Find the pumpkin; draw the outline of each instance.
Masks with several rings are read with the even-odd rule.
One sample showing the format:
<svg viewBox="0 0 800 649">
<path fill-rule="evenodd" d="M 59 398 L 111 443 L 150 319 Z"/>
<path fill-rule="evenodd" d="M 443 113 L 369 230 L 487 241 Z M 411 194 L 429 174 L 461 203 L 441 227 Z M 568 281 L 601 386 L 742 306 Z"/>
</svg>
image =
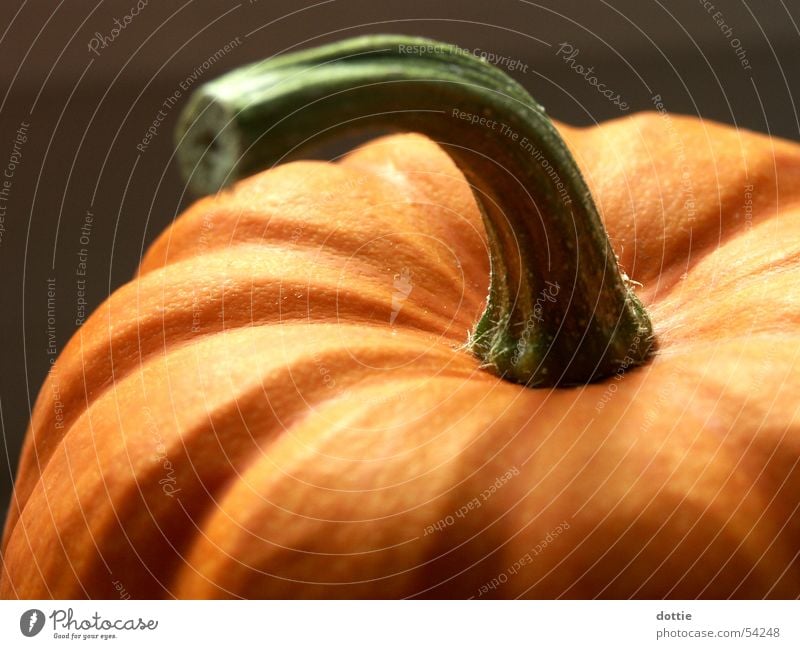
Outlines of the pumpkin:
<svg viewBox="0 0 800 649">
<path fill-rule="evenodd" d="M 581 129 L 552 123 L 519 86 L 490 66 L 449 46 L 409 37 L 371 37 L 281 57 L 228 75 L 200 90 L 187 109 L 179 137 L 179 154 L 193 185 L 205 191 L 231 185 L 194 203 L 150 248 L 135 279 L 116 291 L 78 330 L 48 375 L 33 412 L 3 539 L 2 597 L 308 597 L 797 597 L 800 593 L 800 425 L 797 396 L 800 392 L 800 147 L 787 141 L 657 110 Z M 281 160 L 308 140 L 376 126 L 409 131 L 373 140 L 335 162 Z"/>
</svg>

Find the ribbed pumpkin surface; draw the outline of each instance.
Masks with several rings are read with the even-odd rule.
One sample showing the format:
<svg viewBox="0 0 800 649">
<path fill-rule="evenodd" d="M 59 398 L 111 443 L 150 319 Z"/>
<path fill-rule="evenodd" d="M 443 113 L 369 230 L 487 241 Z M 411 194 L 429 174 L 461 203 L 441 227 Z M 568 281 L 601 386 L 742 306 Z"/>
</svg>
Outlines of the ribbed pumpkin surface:
<svg viewBox="0 0 800 649">
<path fill-rule="evenodd" d="M 604 382 L 574 389 L 531 390 L 492 377 L 462 346 L 483 307 L 489 281 L 481 215 L 462 175 L 436 143 L 414 134 L 378 139 L 336 164 L 298 161 L 258 174 L 220 196 L 198 201 L 150 247 L 137 278 L 114 293 L 70 340 L 41 391 L 30 427 L 4 540 L 2 597 L 116 597 L 119 584 L 134 597 L 464 597 L 754 597 L 800 596 L 800 401 L 800 147 L 693 119 L 650 115 L 624 119 L 586 130 L 561 128 L 590 184 L 623 267 L 636 282 L 657 330 L 658 352 L 649 365 Z"/>
</svg>

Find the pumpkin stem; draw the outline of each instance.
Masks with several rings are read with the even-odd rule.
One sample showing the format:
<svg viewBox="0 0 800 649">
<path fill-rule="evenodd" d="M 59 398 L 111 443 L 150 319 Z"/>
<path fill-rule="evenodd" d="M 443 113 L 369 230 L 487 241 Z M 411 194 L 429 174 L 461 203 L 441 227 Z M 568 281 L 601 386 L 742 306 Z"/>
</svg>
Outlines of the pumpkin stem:
<svg viewBox="0 0 800 649">
<path fill-rule="evenodd" d="M 230 182 L 271 165 L 325 139 L 374 128 L 420 132 L 437 141 L 449 153 L 468 178 L 483 214 L 490 249 L 491 277 L 487 305 L 469 340 L 469 347 L 499 376 L 531 386 L 582 385 L 645 362 L 654 341 L 649 317 L 622 274 L 590 192 L 570 152 L 542 108 L 511 77 L 458 47 L 418 38 L 390 35 L 362 37 L 266 60 L 233 71 L 195 91 L 178 126 L 178 156 L 185 178 L 201 193 L 213 192 Z"/>
</svg>

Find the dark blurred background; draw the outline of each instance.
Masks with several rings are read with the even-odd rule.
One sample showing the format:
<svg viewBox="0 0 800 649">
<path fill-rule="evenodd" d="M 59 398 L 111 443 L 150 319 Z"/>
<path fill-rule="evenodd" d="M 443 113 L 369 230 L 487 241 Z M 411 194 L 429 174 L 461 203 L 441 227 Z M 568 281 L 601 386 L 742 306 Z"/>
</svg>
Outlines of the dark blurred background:
<svg viewBox="0 0 800 649">
<path fill-rule="evenodd" d="M 55 341 L 59 351 L 74 332 L 77 313 L 76 269 L 80 248 L 87 248 L 86 300 L 88 313 L 134 273 L 144 248 L 189 202 L 172 157 L 172 128 L 187 94 L 169 111 L 143 154 L 136 147 L 166 100 L 193 74 L 200 74 L 196 85 L 239 65 L 282 52 L 367 33 L 392 32 L 428 36 L 517 61 L 513 74 L 557 119 L 584 125 L 652 108 L 652 95 L 660 94 L 669 111 L 693 114 L 788 138 L 800 139 L 795 89 L 800 87 L 800 2 L 796 0 L 610 0 L 492 0 L 380 0 L 246 0 L 242 2 L 142 0 L 136 16 L 137 0 L 3 2 L 0 48 L 0 174 L 12 173 L 0 204 L 1 323 L 0 422 L 4 442 L 0 451 L 0 520 L 4 515 L 30 410 L 49 366 L 47 280 L 55 280 Z M 627 111 L 601 95 L 570 67 L 561 42 L 578 51 L 571 61 L 587 67 L 628 105 Z M 81 243 L 81 227 L 88 209 L 94 216 L 89 241 Z M 229 54 L 202 69 L 214 52 L 236 40 Z"/>
</svg>

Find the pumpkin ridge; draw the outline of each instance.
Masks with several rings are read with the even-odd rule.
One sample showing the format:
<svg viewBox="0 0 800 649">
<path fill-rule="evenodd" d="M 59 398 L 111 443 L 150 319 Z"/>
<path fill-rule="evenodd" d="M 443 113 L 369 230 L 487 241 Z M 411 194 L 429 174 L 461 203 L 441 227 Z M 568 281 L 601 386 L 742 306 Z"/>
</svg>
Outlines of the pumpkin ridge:
<svg viewBox="0 0 800 649">
<path fill-rule="evenodd" d="M 327 429 L 324 438 L 310 437 L 316 442 L 313 449 L 308 449 L 301 441 L 293 446 L 293 440 L 285 437 L 272 449 L 273 453 L 282 456 L 283 460 L 278 459 L 282 466 L 290 467 L 283 473 L 288 473 L 295 478 L 290 481 L 295 486 L 291 489 L 284 479 L 280 485 L 287 496 L 291 492 L 297 492 L 299 500 L 294 500 L 299 506 L 303 503 L 309 489 L 319 492 L 325 492 L 356 498 L 361 491 L 355 492 L 336 490 L 331 492 L 322 484 L 304 482 L 296 476 L 302 476 L 309 464 L 318 464 L 318 457 L 328 457 L 320 452 L 329 440 L 335 440 L 336 436 L 332 429 Z M 359 552 L 342 552 L 318 551 L 309 545 L 317 535 L 307 529 L 294 531 L 294 526 L 285 523 L 274 529 L 286 531 L 290 538 L 286 542 L 280 543 L 273 539 L 258 536 L 269 548 L 268 553 L 280 553 L 280 560 L 273 558 L 268 561 L 271 565 L 285 568 L 303 561 L 301 557 L 318 557 L 365 558 L 361 555 L 373 555 L 377 561 L 381 552 L 401 547 L 407 543 L 391 542 Z M 455 507 L 460 504 L 458 485 L 452 485 L 448 481 L 443 490 L 434 489 L 435 494 L 425 501 L 420 501 L 418 497 L 407 499 L 407 503 L 399 508 L 388 504 L 386 500 L 381 501 L 381 510 L 392 510 L 382 516 L 378 515 L 363 518 L 360 510 L 354 503 L 352 511 L 353 516 L 336 521 L 345 525 L 357 525 L 364 522 L 377 521 L 403 515 L 409 515 L 419 519 L 419 529 L 414 531 L 419 535 L 425 526 L 421 521 L 435 522 L 432 517 L 429 521 L 427 511 L 419 518 L 420 509 L 433 502 L 442 500 L 435 508 L 446 515 L 451 505 Z M 326 570 L 316 578 L 288 577 L 270 573 L 277 580 L 284 583 L 284 588 L 291 588 L 293 582 L 311 587 L 329 584 L 364 584 L 385 582 L 397 577 L 413 580 L 414 573 L 423 565 L 433 564 L 442 557 L 438 554 L 432 558 L 427 558 L 431 551 L 414 553 L 417 558 L 411 566 L 396 572 L 389 570 L 390 574 L 369 577 L 354 575 L 346 577 L 348 573 L 344 569 L 341 582 L 334 577 L 335 570 Z M 252 493 L 262 492 L 264 488 L 250 484 L 251 478 L 243 478 L 241 482 L 231 484 L 231 492 L 219 501 L 221 510 L 248 512 L 249 520 L 256 522 L 263 519 L 263 514 L 253 508 L 244 508 L 225 503 L 226 499 L 234 498 L 245 489 Z M 339 427 L 350 432 L 360 428 L 351 424 L 353 416 L 365 421 L 370 421 L 370 413 L 357 409 L 350 409 L 345 401 L 331 406 L 340 409 L 334 428 Z M 302 508 L 294 510 L 282 505 L 282 499 L 270 499 L 270 505 L 279 515 L 297 517 L 298 523 L 307 520 L 316 526 L 320 523 L 330 522 L 328 519 L 301 512 Z M 246 566 L 247 571 L 263 573 L 260 567 L 245 563 L 247 559 L 246 552 L 232 551 L 215 546 L 215 553 L 221 552 L 227 557 L 226 561 L 230 564 L 228 569 L 239 570 L 239 566 Z M 206 521 L 203 534 L 196 538 L 196 547 L 189 551 L 190 565 L 194 557 L 203 555 L 202 547 L 209 543 L 208 524 L 219 523 L 218 518 L 223 515 L 218 511 L 212 512 L 213 521 Z M 266 481 L 274 486 L 278 486 L 261 468 L 258 464 L 265 461 L 263 457 L 255 458 L 253 464 L 247 470 L 253 481 L 260 484 Z M 402 499 L 401 486 L 406 483 L 400 482 L 362 492 L 367 497 L 389 489 L 387 496 L 392 500 Z M 201 580 L 228 593 L 232 592 L 219 583 L 184 567 L 181 582 L 185 588 L 187 576 L 194 580 Z M 429 476 L 422 474 L 409 474 L 408 481 L 437 481 L 444 474 L 440 471 Z M 295 590 L 271 590 L 258 593 L 248 590 L 249 596 L 264 597 L 275 596 L 279 593 L 293 592 L 295 596 L 303 596 Z M 312 434 L 316 430 L 311 420 L 306 420 L 296 431 L 297 436 L 302 436 L 306 427 Z M 248 531 L 246 523 L 233 525 L 242 538 L 251 536 L 255 533 Z M 505 391 L 510 388 L 515 391 L 519 389 L 515 386 L 507 386 L 493 377 L 489 377 L 499 389 Z M 445 435 L 446 438 L 457 437 L 458 425 L 452 425 Z M 446 462 L 460 464 L 463 459 L 450 457 Z M 325 597 L 337 597 L 336 593 L 330 590 L 325 590 Z M 371 435 L 366 431 L 356 435 L 365 439 Z M 427 540 L 438 546 L 436 537 L 432 536 Z M 263 565 L 263 554 L 259 551 L 259 563 Z M 439 435 L 438 427 L 434 426 L 434 432 Z M 377 384 L 369 388 L 380 389 Z M 473 481 L 476 476 L 470 476 L 468 480 Z M 458 385 L 463 385 L 464 381 L 458 381 Z M 401 458 L 395 458 L 396 462 L 401 462 Z M 343 464 L 352 460 L 344 459 Z M 362 464 L 358 459 L 352 461 Z M 459 475 L 457 469 L 453 475 Z M 449 383 L 456 379 L 448 379 Z"/>
<path fill-rule="evenodd" d="M 240 387 L 220 401 L 211 413 L 203 412 L 195 423 L 182 425 L 182 433 L 176 433 L 166 452 L 176 466 L 183 466 L 189 473 L 178 480 L 186 494 L 187 483 L 195 483 L 192 473 L 196 464 L 209 470 L 213 468 L 210 462 L 193 463 L 192 457 L 203 453 L 202 447 L 215 443 L 201 433 L 210 430 L 225 431 L 230 445 L 237 436 L 229 429 L 244 425 L 247 430 L 257 430 L 247 423 L 237 424 L 227 420 L 240 418 L 242 412 L 253 413 L 255 404 L 261 400 L 265 377 L 276 371 L 286 378 L 272 377 L 269 382 L 276 385 L 292 382 L 292 370 L 296 367 L 302 368 L 309 365 L 308 359 L 311 354 L 318 355 L 321 361 L 332 367 L 343 367 L 345 362 L 351 356 L 351 351 L 343 349 L 333 342 L 329 353 L 335 356 L 330 356 L 318 348 L 313 352 L 306 350 L 292 349 L 300 355 L 291 362 L 286 359 L 272 359 L 270 367 L 260 370 L 258 380 L 252 379 L 252 387 L 242 394 Z M 124 508 L 124 503 L 130 503 L 131 510 L 122 512 L 122 519 L 129 523 L 135 519 L 136 507 L 141 505 L 141 484 L 153 484 L 134 470 L 135 479 L 127 484 L 129 496 L 112 496 L 113 507 L 120 511 L 111 511 L 107 516 L 107 524 L 114 528 L 117 524 L 117 516 Z M 133 376 L 117 384 L 115 392 L 96 399 L 91 409 L 81 417 L 81 421 L 101 416 L 94 408 L 111 408 L 122 398 L 122 394 L 131 390 L 138 391 L 139 376 Z M 213 506 L 215 500 L 214 495 L 230 480 L 236 480 L 239 471 L 230 471 L 231 463 L 226 459 L 223 471 L 215 481 L 208 475 L 202 478 L 195 488 L 209 495 L 208 506 Z M 278 408 L 283 421 L 277 421 L 267 429 L 258 424 L 259 438 L 269 439 L 268 446 L 275 442 L 275 431 L 290 429 L 296 425 L 295 421 L 285 419 L 287 411 L 284 405 Z M 64 449 L 76 445 L 80 446 L 78 439 L 88 436 L 94 439 L 96 434 L 91 425 L 84 426 L 78 421 L 71 427 L 62 443 Z M 455 372 L 457 376 L 475 364 L 473 359 L 439 348 L 432 351 L 435 357 L 444 354 L 458 363 L 465 365 L 464 369 L 453 368 L 445 370 L 446 374 Z M 80 490 L 82 496 L 99 491 L 101 495 L 100 500 L 105 503 L 107 497 L 104 492 L 106 479 L 100 478 L 91 490 L 86 484 Z M 308 403 L 312 396 L 307 394 L 296 400 L 294 414 L 301 414 L 303 419 L 313 411 L 308 410 Z M 385 352 L 379 345 L 381 336 L 372 336 L 372 342 L 358 343 L 365 350 L 372 350 L 388 361 Z M 338 375 L 340 383 L 354 390 L 365 379 L 359 367 L 356 372 L 347 375 L 355 381 L 351 384 Z M 414 368 L 402 370 L 402 375 L 429 375 L 430 369 L 424 366 L 431 361 L 424 361 L 422 365 L 418 362 Z M 62 464 L 54 466 L 48 463 L 38 484 L 47 483 L 54 471 L 63 469 Z M 157 359 L 154 367 L 143 368 L 143 372 L 160 371 L 159 364 L 167 365 L 179 363 L 179 359 Z M 120 456 L 124 449 L 117 448 L 113 435 L 99 438 Z M 228 348 L 231 342 L 211 340 L 206 343 L 209 348 Z M 178 352 L 190 359 L 198 353 L 198 347 L 194 346 Z M 241 451 L 238 460 L 232 460 L 234 464 L 244 462 L 243 469 L 248 465 L 246 449 Z M 153 546 L 154 541 L 138 539 L 133 545 L 140 548 Z M 409 350 L 413 350 L 422 342 L 413 336 L 408 341 Z M 236 338 L 249 341 L 252 336 L 249 332 L 236 332 Z M 316 389 L 316 394 L 325 394 L 329 389 L 320 381 Z M 150 473 L 164 470 L 156 463 L 146 467 Z M 408 350 L 398 343 L 397 356 L 402 358 Z M 18 529 L 7 537 L 10 545 L 22 529 Z M 104 456 L 103 465 L 114 467 L 117 463 Z M 36 504 L 41 498 L 32 494 L 26 504 Z M 194 521 L 201 515 L 199 511 L 192 510 L 187 512 Z M 321 407 L 330 400 L 338 399 L 340 395 L 335 394 L 319 403 Z M 144 525 L 148 525 L 152 511 L 148 505 Z M 109 530 L 105 528 L 97 534 L 107 539 L 110 535 Z M 130 460 L 129 451 L 131 442 L 126 442 L 124 454 Z M 305 338 L 305 331 L 294 332 L 294 338 Z M 164 380 L 169 381 L 170 371 L 165 369 Z M 188 502 L 196 504 L 197 497 L 191 495 Z M 102 565 L 97 564 L 98 575 L 103 573 Z M 268 409 L 275 414 L 275 407 L 271 402 Z M 123 462 L 124 472 L 130 471 L 130 467 Z M 190 440 L 194 440 L 187 450 L 186 443 Z M 158 493 L 158 497 L 165 501 L 163 494 Z M 170 553 L 170 549 L 166 547 L 163 552 Z M 154 529 L 153 534 L 158 534 L 158 529 Z M 273 417 L 264 410 L 268 418 Z M 263 338 L 270 338 L 265 332 Z M 93 569 L 87 569 L 89 575 Z M 211 436 L 216 439 L 216 434 Z"/>
<path fill-rule="evenodd" d="M 379 263 L 386 267 L 386 256 L 378 252 L 372 254 L 359 252 L 359 266 L 349 270 L 340 270 L 338 280 L 333 277 L 334 273 L 329 273 L 328 285 L 323 284 L 324 275 L 312 274 L 304 269 L 319 266 L 324 270 L 339 267 L 342 261 L 351 261 L 345 257 L 345 246 L 356 242 L 355 238 L 348 242 L 341 242 L 341 249 L 331 249 L 327 243 L 318 247 L 310 241 L 308 246 L 295 245 L 288 249 L 281 240 L 261 241 L 237 241 L 234 245 L 206 250 L 202 254 L 169 261 L 159 268 L 146 271 L 141 278 L 179 264 L 191 264 L 203 269 L 207 260 L 228 259 L 231 254 L 238 256 L 273 256 L 276 266 L 281 256 L 291 261 L 282 263 L 283 272 L 275 274 L 280 282 L 291 287 L 287 292 L 296 290 L 291 283 L 304 290 L 303 280 L 318 293 L 335 293 L 357 280 L 360 287 L 372 288 L 376 305 L 389 305 L 392 299 L 382 301 L 377 297 L 382 291 L 390 298 L 393 290 L 391 273 L 377 267 Z M 439 260 L 428 260 L 420 256 L 404 265 L 400 255 L 391 263 L 413 268 L 413 276 L 424 278 L 413 285 L 413 294 L 404 299 L 403 321 L 407 324 L 414 322 L 420 329 L 433 332 L 447 329 L 455 324 L 468 328 L 479 312 L 485 299 L 485 290 L 478 290 L 460 270 L 464 267 L 442 266 Z M 427 286 L 463 286 L 460 296 L 454 293 L 453 298 L 460 297 L 460 302 L 447 308 L 456 314 L 466 307 L 477 314 L 471 318 L 466 315 L 456 323 L 444 313 L 434 315 L 430 308 L 411 316 L 420 293 L 425 293 L 428 298 L 425 302 L 430 305 L 441 304 L 441 289 L 434 294 Z M 254 276 L 266 282 L 267 272 L 262 269 L 254 271 Z M 365 300 L 364 312 L 368 295 L 350 295 L 347 300 Z M 410 239 L 404 244 L 409 251 L 415 248 Z M 297 268 L 297 277 L 291 277 L 288 268 Z M 386 306 L 387 324 L 391 306 Z M 308 319 L 314 318 L 309 312 Z M 488 284 L 488 271 L 485 280 Z M 348 256 L 352 258 L 352 250 Z"/>
<path fill-rule="evenodd" d="M 270 276 L 260 278 L 263 285 L 255 291 L 253 278 L 233 290 L 224 288 L 225 282 L 232 279 L 226 252 L 213 259 L 206 257 L 188 260 L 181 265 L 124 285 L 88 319 L 84 328 L 69 341 L 64 350 L 64 356 L 71 364 L 60 361 L 40 392 L 40 399 L 52 398 L 51 384 L 59 383 L 60 400 L 65 404 L 63 420 L 59 421 L 63 431 L 80 413 L 88 395 L 93 398 L 142 365 L 148 358 L 180 345 L 191 344 L 204 336 L 211 336 L 236 327 L 275 326 L 309 319 L 308 293 L 300 299 L 297 314 L 282 311 L 276 323 L 272 304 L 282 305 L 284 297 L 312 286 L 316 295 L 333 296 L 338 313 L 337 320 L 374 325 L 376 318 L 363 316 L 372 308 L 385 306 L 388 326 L 390 287 L 386 287 L 385 297 L 380 295 L 381 287 L 376 285 L 372 295 L 362 287 L 343 296 L 336 295 L 337 286 L 327 286 L 317 278 L 310 285 L 311 277 L 293 287 L 283 272 L 276 270 L 276 277 L 281 277 L 282 284 L 276 286 Z M 404 305 L 397 324 L 440 337 L 444 342 L 469 327 L 466 321 L 448 320 L 446 315 L 437 316 L 417 302 L 413 293 Z M 24 466 L 31 465 L 34 438 L 39 462 L 46 463 L 59 438 L 35 432 L 29 441 L 19 469 L 23 477 L 18 484 L 21 494 L 27 491 Z M 203 285 L 196 299 L 203 311 L 195 314 L 191 295 L 185 285 L 191 285 L 193 290 L 198 267 L 203 269 L 204 281 L 209 283 L 212 270 L 218 272 L 220 280 L 208 291 L 208 284 Z M 36 414 L 31 430 L 54 430 L 56 414 L 53 408 L 35 408 Z M 430 305 L 436 303 L 438 297 L 427 293 Z M 460 305 L 453 309 L 453 314 L 464 313 Z M 251 266 L 244 266 L 243 272 L 247 278 Z M 236 304 L 244 304 L 247 308 L 236 308 Z M 113 324 L 113 330 L 109 330 L 109 318 Z M 75 356 L 70 355 L 73 350 L 81 352 Z M 312 303 L 312 309 L 323 307 Z"/>
<path fill-rule="evenodd" d="M 630 270 L 630 277 L 649 286 L 656 282 L 660 284 L 659 292 L 673 289 L 683 272 L 692 272 L 696 262 L 711 254 L 721 245 L 746 234 L 750 225 L 757 227 L 800 205 L 800 144 L 729 126 L 715 121 L 670 113 L 668 117 L 654 111 L 643 111 L 606 121 L 594 128 L 559 127 L 575 151 L 602 209 L 604 222 L 612 239 L 620 242 L 619 252 L 622 265 Z M 664 154 L 665 141 L 671 154 L 677 141 L 688 151 L 683 168 L 676 156 Z M 685 169 L 694 180 L 689 195 L 680 181 Z M 688 212 L 687 199 L 693 199 L 694 218 L 677 217 Z M 750 189 L 750 205 L 746 204 L 748 185 Z"/>
<path fill-rule="evenodd" d="M 767 243 L 776 239 L 772 229 L 763 224 L 755 228 L 750 239 L 736 238 L 719 247 L 712 258 L 700 262 L 674 288 L 650 301 L 649 305 L 655 314 L 661 342 L 664 347 L 675 344 L 690 345 L 697 342 L 689 338 L 700 337 L 715 340 L 737 338 L 745 339 L 771 333 L 792 337 L 792 331 L 800 325 L 800 305 L 794 291 L 784 288 L 797 283 L 792 281 L 800 265 L 800 231 L 787 233 L 787 227 L 782 228 L 783 240 L 779 243 L 772 243 L 769 254 L 759 253 Z M 691 299 L 701 289 L 709 295 L 702 303 Z M 737 299 L 735 303 L 723 297 L 729 294 L 736 294 Z M 727 322 L 724 328 L 718 327 L 721 321 Z"/>
<path fill-rule="evenodd" d="M 369 246 L 363 246 L 363 234 L 346 234 L 331 223 L 298 224 L 289 217 L 284 218 L 275 216 L 261 230 L 279 230 L 267 236 L 253 232 L 240 233 L 240 228 L 236 225 L 234 234 L 224 240 L 203 243 L 201 254 L 196 248 L 189 248 L 170 255 L 168 259 L 156 267 L 149 262 L 141 268 L 136 277 L 140 278 L 179 263 L 197 262 L 207 255 L 219 255 L 241 251 L 258 251 L 266 255 L 278 252 L 306 255 L 314 262 L 337 261 L 352 259 L 354 249 L 359 249 L 359 262 L 368 267 L 379 262 L 386 264 L 386 252 L 378 250 L 371 252 Z M 413 260 L 415 269 L 424 272 L 430 282 L 445 285 L 465 278 L 459 271 L 464 266 L 459 258 L 459 266 L 442 265 L 440 260 L 417 255 Z M 393 249 L 418 250 L 418 239 L 428 237 L 422 232 L 386 230 L 385 236 L 393 240 Z M 293 234 L 301 226 L 304 236 L 296 239 Z M 488 267 L 483 281 L 488 285 Z M 415 202 L 420 206 L 428 206 L 421 202 Z M 379 205 L 370 209 L 379 209 Z"/>
<path fill-rule="evenodd" d="M 446 354 L 450 360 L 445 366 L 445 372 L 455 371 L 458 375 L 463 371 L 456 365 L 454 370 L 448 367 L 452 362 L 470 367 L 474 359 L 456 354 L 442 342 L 433 344 L 425 337 L 405 330 L 402 338 L 392 337 L 393 344 L 397 351 L 397 358 L 404 358 L 406 353 L 414 351 L 418 359 L 413 359 L 409 369 L 400 366 L 397 371 L 424 371 L 413 367 L 427 354 Z M 40 441 L 48 442 L 49 453 L 39 448 L 37 467 L 29 466 L 28 473 L 43 474 L 56 451 L 76 425 L 86 416 L 90 406 L 78 412 L 74 408 L 72 418 L 59 433 L 55 428 L 50 428 L 50 435 L 39 435 Z M 171 346 L 165 355 L 151 354 L 139 360 L 132 368 L 144 372 L 161 362 L 169 362 L 170 357 L 196 351 L 199 345 L 223 344 L 208 337 L 205 342 L 193 338 L 180 345 Z M 330 342 L 328 352 L 339 356 L 325 359 L 325 351 L 318 348 L 313 353 L 314 363 L 322 363 L 328 367 L 342 367 L 352 357 L 353 347 L 343 351 L 340 341 Z M 122 374 L 116 372 L 114 380 L 98 392 L 95 388 L 92 395 L 92 405 L 105 398 L 115 398 L 114 394 L 108 395 L 108 388 L 116 389 L 130 377 L 130 372 Z M 268 331 L 255 333 L 242 329 L 230 329 L 213 333 L 228 338 L 234 336 L 249 340 L 253 335 L 269 338 L 275 334 Z M 15 500 L 23 512 L 30 497 L 29 480 L 17 485 Z M 310 360 L 305 350 L 298 358 L 291 362 L 285 358 L 282 362 L 274 361 L 279 369 L 285 368 L 291 378 L 293 365 L 301 367 Z M 372 342 L 356 343 L 356 350 L 360 348 L 363 352 L 373 348 L 382 351 L 380 344 L 389 334 L 373 337 Z M 304 339 L 319 326 L 312 324 L 296 327 L 301 332 L 293 334 Z M 365 327 L 354 324 L 341 324 L 336 327 L 336 332 L 341 332 L 343 328 L 350 327 L 356 332 L 363 332 Z M 8 515 L 6 541 L 19 517 Z M 387 361 L 393 357 L 384 353 L 380 358 Z M 285 331 L 278 334 L 282 341 L 286 335 Z M 405 339 L 407 347 L 400 346 Z M 352 340 L 361 341 L 355 335 Z"/>
<path fill-rule="evenodd" d="M 399 548 L 413 541 L 413 539 L 389 544 L 381 547 L 355 552 L 320 552 L 300 547 L 307 534 L 295 537 L 299 545 L 295 546 L 283 544 L 265 539 L 259 536 L 260 540 L 264 541 L 277 551 L 287 551 L 300 562 L 302 555 L 345 558 L 356 557 L 366 554 L 378 555 L 381 553 Z M 185 564 L 181 568 L 182 573 L 189 572 L 191 578 L 201 580 L 215 589 L 221 589 L 225 596 L 240 597 L 236 592 L 228 590 L 216 583 L 210 581 L 194 569 L 190 571 Z M 283 577 L 277 574 L 270 574 L 269 576 L 289 586 L 293 583 L 299 583 L 309 586 L 320 586 L 320 581 L 305 580 Z M 342 428 L 354 416 L 364 417 L 363 414 L 349 408 L 335 417 L 336 425 Z M 195 539 L 195 545 L 203 543 L 206 538 L 205 530 L 216 514 L 216 510 L 208 510 L 208 516 L 199 526 L 204 532 Z M 265 473 L 260 470 L 259 462 L 265 458 L 255 457 L 242 474 L 252 473 L 259 477 Z M 366 386 L 362 385 L 358 387 L 360 391 L 366 388 L 370 390 L 375 389 L 379 393 L 385 392 L 379 381 L 368 381 Z M 219 499 L 218 504 L 223 504 L 229 493 L 235 489 L 237 484 L 231 481 Z M 296 457 L 291 460 L 292 466 L 300 468 L 308 461 L 305 457 Z M 372 578 L 361 581 L 342 581 L 341 584 L 364 583 L 371 583 L 382 580 L 379 578 Z M 336 408 L 347 400 L 343 399 L 326 401 L 326 406 Z M 304 519 L 312 520 L 316 523 L 337 522 L 322 518 L 303 516 Z M 403 385 L 416 382 L 420 379 L 414 377 L 408 377 L 399 382 Z M 282 513 L 296 514 L 274 503 L 270 503 Z M 306 419 L 300 424 L 300 428 L 307 427 L 313 429 L 310 420 Z M 177 581 L 179 585 L 184 586 L 186 578 L 184 573 Z M 244 565 L 235 556 L 227 555 L 237 564 Z M 295 471 L 285 470 L 281 473 L 294 475 Z M 314 457 L 328 457 L 318 453 L 314 450 Z M 244 527 L 237 523 L 235 527 L 244 531 Z M 191 557 L 194 549 L 189 549 L 187 554 Z M 486 376 L 486 380 L 494 381 L 494 377 Z M 311 485 L 318 489 L 326 489 L 319 485 Z M 397 387 L 398 381 L 393 381 L 393 388 Z M 177 592 L 178 597 L 182 596 L 181 591 Z M 459 381 L 459 385 L 463 385 L 464 381 Z M 354 430 L 351 425 L 347 430 Z M 370 520 L 382 520 L 379 518 L 374 518 Z M 411 569 L 403 572 L 410 573 Z M 263 575 L 268 574 L 259 570 Z M 386 518 L 396 515 L 392 514 Z M 254 511 L 254 516 L 258 515 Z M 334 582 L 324 582 L 330 584 Z"/>
</svg>

